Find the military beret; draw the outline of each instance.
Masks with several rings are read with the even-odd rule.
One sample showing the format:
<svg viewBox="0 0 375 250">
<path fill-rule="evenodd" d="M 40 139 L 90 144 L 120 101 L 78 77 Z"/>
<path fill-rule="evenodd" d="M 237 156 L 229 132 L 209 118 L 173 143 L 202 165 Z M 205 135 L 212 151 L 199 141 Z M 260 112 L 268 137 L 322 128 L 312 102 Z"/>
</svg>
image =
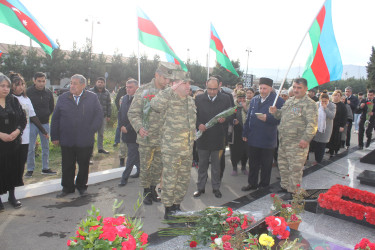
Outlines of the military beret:
<svg viewBox="0 0 375 250">
<path fill-rule="evenodd" d="M 165 62 L 160 62 L 158 69 L 155 71 L 159 74 L 165 77 L 166 78 L 173 79 L 173 71 L 181 69 L 181 67 L 180 66 L 173 63 Z"/>
<path fill-rule="evenodd" d="M 259 85 L 263 84 L 267 85 L 271 87 L 273 86 L 273 80 L 269 78 L 263 77 L 262 76 L 259 80 Z"/>
</svg>

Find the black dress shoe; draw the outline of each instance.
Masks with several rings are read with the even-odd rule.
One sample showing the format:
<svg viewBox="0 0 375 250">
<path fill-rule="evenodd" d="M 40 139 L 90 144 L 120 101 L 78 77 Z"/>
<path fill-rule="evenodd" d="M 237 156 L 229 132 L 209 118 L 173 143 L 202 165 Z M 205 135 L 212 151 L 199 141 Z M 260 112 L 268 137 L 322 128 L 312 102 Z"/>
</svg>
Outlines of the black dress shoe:
<svg viewBox="0 0 375 250">
<path fill-rule="evenodd" d="M 205 190 L 199 190 L 195 192 L 194 192 L 193 196 L 196 197 L 200 197 L 201 195 L 201 194 L 205 193 Z"/>
<path fill-rule="evenodd" d="M 365 147 L 368 148 L 370 145 L 371 141 L 369 139 L 366 143 Z"/>
<path fill-rule="evenodd" d="M 103 149 L 101 149 L 97 151 L 99 152 L 97 153 L 109 154 L 109 152 Z"/>
<path fill-rule="evenodd" d="M 138 178 L 139 177 L 139 173 L 134 173 L 136 174 L 130 175 L 130 178 Z"/>
<path fill-rule="evenodd" d="M 15 199 L 14 199 L 9 200 L 8 198 L 8 201 L 13 207 L 17 209 L 22 207 L 22 203 L 19 201 Z"/>
<path fill-rule="evenodd" d="M 118 184 L 119 187 L 123 187 L 123 186 L 127 185 L 127 180 L 124 181 L 120 180 L 122 181 Z"/>
<path fill-rule="evenodd" d="M 255 186 L 253 186 L 249 184 L 249 185 L 242 187 L 241 190 L 244 191 L 256 190 L 258 188 Z"/>
<path fill-rule="evenodd" d="M 221 198 L 222 196 L 222 192 L 221 194 L 220 190 L 213 190 L 213 192 L 216 198 Z"/>
<path fill-rule="evenodd" d="M 56 195 L 56 198 L 62 198 L 72 193 L 74 193 L 74 191 L 72 192 L 67 192 L 63 191 L 59 193 Z"/>
<path fill-rule="evenodd" d="M 81 197 L 82 196 L 86 193 L 86 191 L 88 190 L 84 189 L 77 189 Z"/>
</svg>

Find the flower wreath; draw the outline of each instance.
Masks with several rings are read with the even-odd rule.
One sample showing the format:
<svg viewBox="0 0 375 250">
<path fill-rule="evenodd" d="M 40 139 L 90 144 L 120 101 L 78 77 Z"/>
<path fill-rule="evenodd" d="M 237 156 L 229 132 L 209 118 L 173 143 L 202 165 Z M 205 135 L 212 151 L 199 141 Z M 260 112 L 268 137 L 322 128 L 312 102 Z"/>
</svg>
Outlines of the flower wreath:
<svg viewBox="0 0 375 250">
<path fill-rule="evenodd" d="M 318 202 L 320 207 L 331 210 L 337 211 L 341 214 L 354 217 L 359 220 L 363 220 L 365 218 L 368 223 L 375 225 L 375 208 L 369 206 L 365 206 L 351 201 L 347 201 L 342 199 L 343 196 L 350 198 L 351 200 L 355 200 L 360 201 L 364 203 L 375 205 L 375 194 L 367 191 L 357 189 L 342 185 L 336 184 L 329 189 L 326 193 L 319 195 Z"/>
</svg>

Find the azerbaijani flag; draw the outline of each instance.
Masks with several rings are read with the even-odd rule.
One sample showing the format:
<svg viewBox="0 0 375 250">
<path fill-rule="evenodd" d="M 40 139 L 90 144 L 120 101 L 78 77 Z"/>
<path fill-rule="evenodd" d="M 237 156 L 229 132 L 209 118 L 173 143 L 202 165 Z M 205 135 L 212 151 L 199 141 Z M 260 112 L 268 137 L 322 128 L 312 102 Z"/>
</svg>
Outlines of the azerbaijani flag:
<svg viewBox="0 0 375 250">
<path fill-rule="evenodd" d="M 0 59 L 3 53 L 0 49 Z"/>
<path fill-rule="evenodd" d="M 308 89 L 310 89 L 328 82 L 341 79 L 343 67 L 339 50 L 335 37 L 332 24 L 331 5 L 331 0 L 326 0 L 326 1 L 313 23 L 309 31 L 309 33 L 313 50 L 308 59 L 302 77 L 306 79 L 308 83 Z"/>
<path fill-rule="evenodd" d="M 17 30 L 23 33 L 28 36 L 40 45 L 47 54 L 51 55 L 54 49 L 58 48 L 57 44 L 51 39 L 47 35 L 45 31 L 38 21 L 33 16 L 23 5 L 20 1 L 16 0 L 0 0 L 0 22 Z"/>
<path fill-rule="evenodd" d="M 154 24 L 146 14 L 138 7 L 137 10 L 138 17 L 139 39 L 140 42 L 147 46 L 164 52 L 168 55 L 167 57 L 168 61 L 176 64 L 181 66 L 184 71 L 188 71 L 186 65 L 180 60 L 166 40 L 161 34 Z"/>
<path fill-rule="evenodd" d="M 228 56 L 227 52 L 226 52 L 219 36 L 211 22 L 211 27 L 210 44 L 210 48 L 216 52 L 216 59 L 219 64 L 230 72 L 232 72 L 234 75 L 239 76 L 235 69 L 234 68 Z"/>
</svg>

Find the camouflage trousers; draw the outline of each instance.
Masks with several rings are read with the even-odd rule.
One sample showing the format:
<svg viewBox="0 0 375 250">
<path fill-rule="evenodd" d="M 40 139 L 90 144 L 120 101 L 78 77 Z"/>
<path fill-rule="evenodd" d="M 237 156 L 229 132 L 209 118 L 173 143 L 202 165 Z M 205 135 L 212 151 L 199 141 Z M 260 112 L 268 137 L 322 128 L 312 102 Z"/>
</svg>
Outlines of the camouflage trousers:
<svg viewBox="0 0 375 250">
<path fill-rule="evenodd" d="M 280 173 L 281 181 L 280 186 L 290 192 L 294 192 L 296 188 L 297 184 L 302 184 L 302 178 L 304 165 L 306 161 L 309 150 L 309 146 L 303 149 L 298 146 L 300 140 L 287 140 L 284 138 L 280 138 L 279 142 L 278 157 L 278 165 Z"/>
<path fill-rule="evenodd" d="M 144 188 L 148 188 L 151 186 L 155 186 L 159 184 L 161 176 L 162 168 L 162 164 L 160 146 L 147 146 L 139 145 L 140 163 L 140 186 Z"/>
<path fill-rule="evenodd" d="M 190 181 L 191 175 L 192 154 L 184 156 L 175 155 L 167 154 L 163 154 L 162 157 L 163 163 L 163 167 L 162 176 L 163 182 L 161 200 L 165 207 L 169 207 L 175 204 L 181 204 L 182 201 L 187 192 Z"/>
<path fill-rule="evenodd" d="M 118 153 L 120 160 L 121 158 L 125 159 L 127 156 L 127 144 L 125 142 L 121 141 L 119 149 L 119 155 Z"/>
</svg>

